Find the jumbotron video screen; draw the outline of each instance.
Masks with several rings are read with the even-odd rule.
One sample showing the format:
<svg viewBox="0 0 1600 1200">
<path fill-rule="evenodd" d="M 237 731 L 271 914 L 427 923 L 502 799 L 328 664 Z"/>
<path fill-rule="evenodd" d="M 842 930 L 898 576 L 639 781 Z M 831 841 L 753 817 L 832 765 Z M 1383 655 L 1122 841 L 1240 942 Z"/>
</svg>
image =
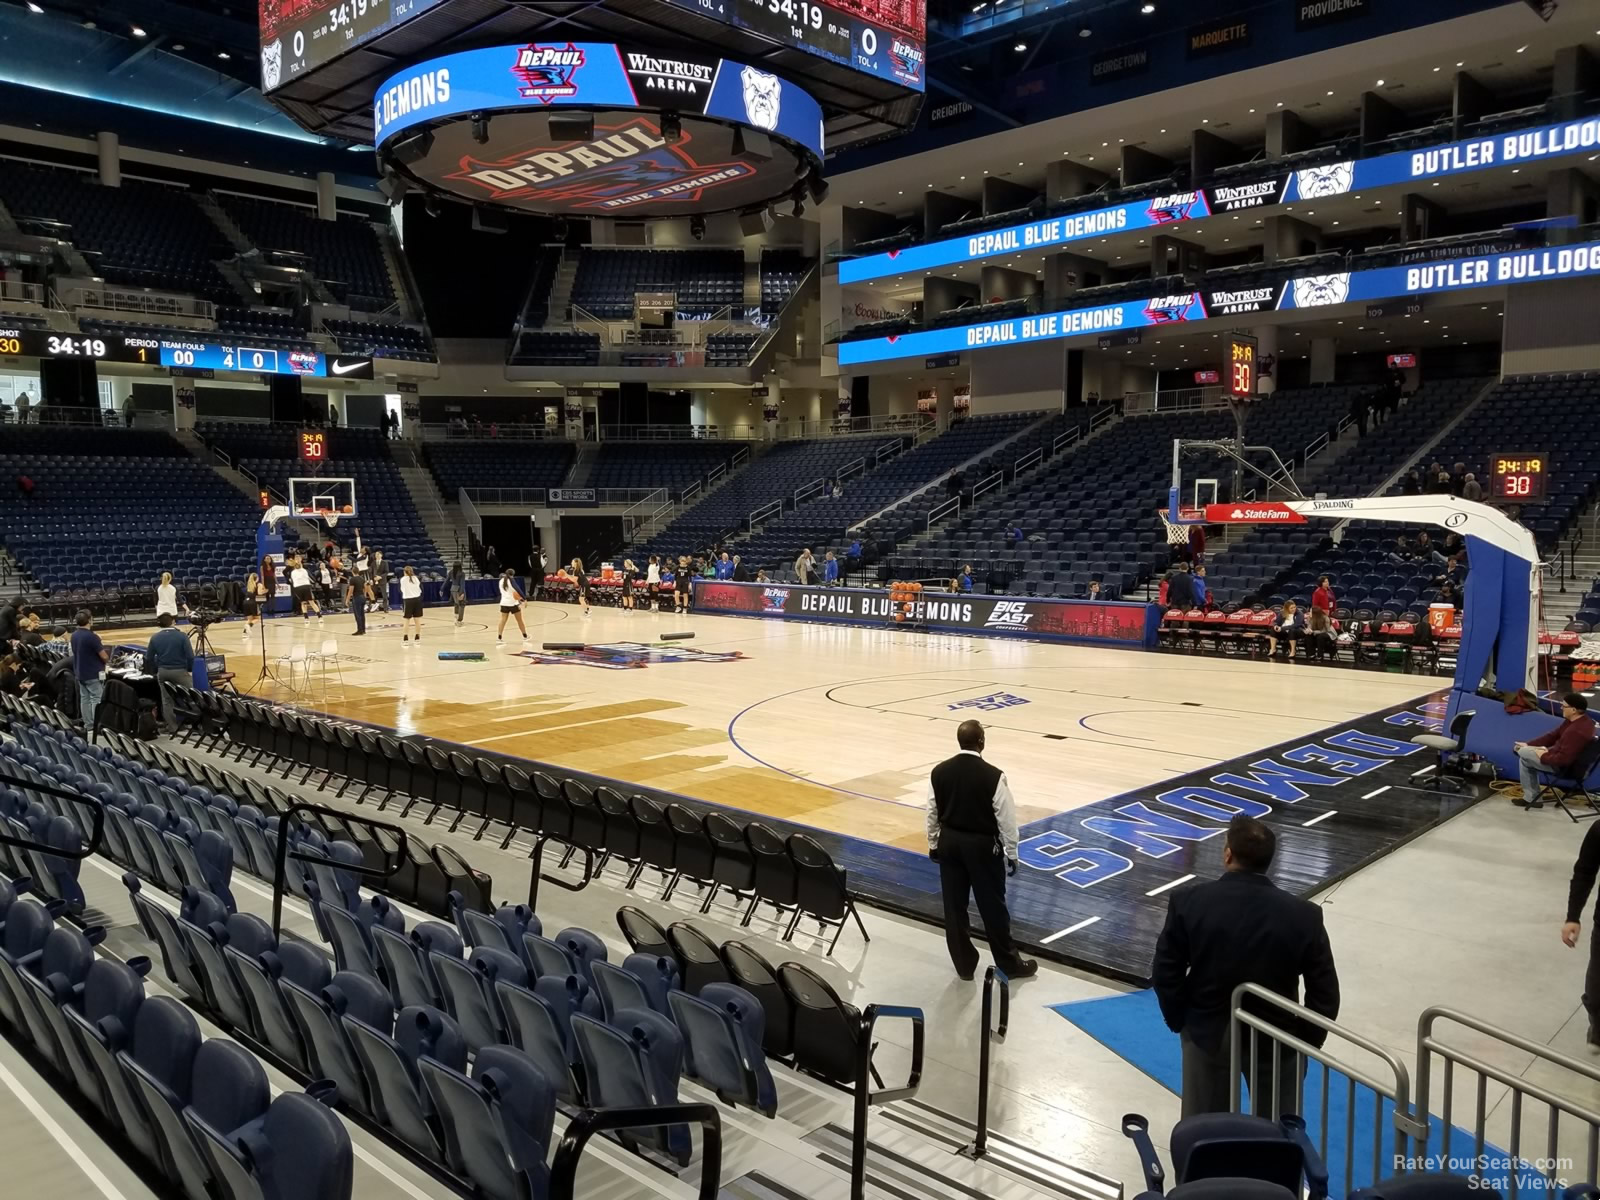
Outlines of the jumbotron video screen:
<svg viewBox="0 0 1600 1200">
<path fill-rule="evenodd" d="M 755 33 L 759 36 L 917 91 L 925 89 L 926 0 L 678 0 L 661 2 Z M 268 94 L 448 0 L 259 0 L 262 91 Z"/>
<path fill-rule="evenodd" d="M 259 0 L 259 15 L 263 92 L 268 92 L 325 64 L 439 3 L 444 0 Z"/>
</svg>

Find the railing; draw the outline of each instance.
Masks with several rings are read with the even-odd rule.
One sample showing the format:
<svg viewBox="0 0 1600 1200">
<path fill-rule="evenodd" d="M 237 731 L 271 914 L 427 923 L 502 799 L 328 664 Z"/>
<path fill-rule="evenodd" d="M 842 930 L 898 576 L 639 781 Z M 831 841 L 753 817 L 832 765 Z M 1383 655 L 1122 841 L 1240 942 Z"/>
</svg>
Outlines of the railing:
<svg viewBox="0 0 1600 1200">
<path fill-rule="evenodd" d="M 1130 416 L 1158 412 L 1209 410 L 1227 408 L 1230 402 L 1229 394 L 1219 387 L 1176 389 L 1170 391 L 1132 392 L 1123 394 L 1121 402 L 1123 412 Z"/>
<path fill-rule="evenodd" d="M 960 497 L 951 497 L 950 499 L 934 507 L 927 515 L 924 525 L 924 530 L 930 529 L 936 523 L 959 511 L 961 503 Z"/>
<path fill-rule="evenodd" d="M 923 1069 L 925 1042 L 924 1014 L 920 1008 L 872 1004 L 862 1015 L 856 1051 L 850 1192 L 850 1200 L 865 1200 L 866 1151 L 870 1108 L 914 1096 L 918 1090 Z M 876 1023 L 881 1019 L 903 1019 L 911 1021 L 913 1034 L 912 1057 L 907 1083 L 899 1088 L 872 1090 L 874 1070 L 871 1061 Z"/>
<path fill-rule="evenodd" d="M 481 544 L 483 539 L 483 527 L 482 518 L 477 508 L 470 490 L 464 487 L 458 489 L 458 504 L 462 514 L 463 520 L 471 538 Z"/>
<path fill-rule="evenodd" d="M 598 433 L 600 441 L 679 441 L 702 440 L 756 440 L 764 435 L 759 427 L 752 424 L 736 424 L 725 426 L 714 424 L 633 424 L 600 426 Z"/>
<path fill-rule="evenodd" d="M 825 479 L 819 478 L 796 489 L 792 495 L 792 499 L 795 506 L 799 505 L 826 488 L 827 484 Z"/>
<path fill-rule="evenodd" d="M 696 480 L 686 487 L 680 493 L 680 502 L 687 504 L 705 489 L 701 481 Z"/>
<path fill-rule="evenodd" d="M 476 429 L 465 424 L 453 425 L 448 422 L 431 422 L 418 424 L 421 441 L 467 440 L 524 441 L 570 440 L 564 424 L 549 426 L 542 423 L 507 423 L 494 425 L 494 434 L 490 433 L 491 425 L 480 424 Z"/>
<path fill-rule="evenodd" d="M 46 290 L 44 285 L 16 280 L 0 280 L 0 305 L 9 302 L 44 305 L 46 300 Z"/>
<path fill-rule="evenodd" d="M 1452 1152 L 1456 1067 L 1476 1074 L 1471 1131 L 1473 1176 L 1517 1199 L 1522 1184 L 1531 1195 L 1551 1195 L 1576 1180 L 1558 1179 L 1556 1172 L 1565 1160 L 1561 1154 L 1560 1119 L 1563 1114 L 1579 1122 L 1587 1159 L 1581 1181 L 1594 1181 L 1600 1168 L 1600 1109 L 1581 1104 L 1577 1098 L 1600 1085 L 1600 1068 L 1458 1011 L 1443 1007 L 1430 1007 L 1418 1018 L 1416 1120 L 1410 1157 L 1415 1161 L 1431 1154 L 1429 1131 L 1433 1058 L 1443 1062 L 1439 1102 L 1442 1144 L 1437 1155 L 1446 1161 L 1466 1159 L 1467 1155 Z M 1434 1031 L 1439 1022 L 1451 1022 L 1572 1075 L 1554 1090 L 1529 1080 L 1527 1066 L 1515 1071 L 1489 1064 L 1472 1051 L 1446 1044 Z M 1500 1110 L 1506 1098 L 1498 1095 L 1490 1102 L 1486 1090 L 1490 1080 L 1509 1090 L 1510 1143 L 1504 1160 L 1486 1155 L 1486 1124 L 1491 1109 Z M 1521 1157 L 1524 1099 L 1531 1099 L 1546 1109 L 1544 1154 L 1530 1162 Z M 1537 1183 L 1525 1175 L 1528 1168 L 1542 1178 Z M 1495 1173 L 1485 1177 L 1485 1168 L 1493 1168 Z"/>
<path fill-rule="evenodd" d="M 1042 447 L 1037 447 L 1033 450 L 1028 452 L 1017 459 L 1013 465 L 1013 474 L 1019 474 L 1039 464 L 1044 459 L 1044 452 Z"/>
<path fill-rule="evenodd" d="M 394 875 L 407 860 L 408 834 L 401 826 L 368 818 L 343 809 L 335 809 L 300 799 L 281 815 L 274 855 L 273 893 L 271 928 L 275 939 L 281 936 L 281 921 L 287 859 L 332 866 L 361 878 L 384 879 Z M 296 813 L 318 813 L 391 834 L 397 839 L 392 850 L 384 851 L 388 856 L 382 869 L 338 862 L 320 853 L 307 854 L 289 848 L 288 840 Z"/>
<path fill-rule="evenodd" d="M 893 441 L 881 447 L 874 453 L 874 466 L 882 466 L 884 462 L 900 454 L 904 448 L 904 443 L 899 441 Z"/>
<path fill-rule="evenodd" d="M 1004 471 L 997 471 L 981 481 L 973 488 L 972 498 L 974 504 L 978 497 L 998 486 L 1004 481 Z"/>
<path fill-rule="evenodd" d="M 65 288 L 60 296 L 69 309 L 82 308 L 169 318 L 174 316 L 215 321 L 216 304 L 187 295 L 150 292 L 139 289 L 126 289 L 105 285 L 73 285 Z"/>
<path fill-rule="evenodd" d="M 864 474 L 866 469 L 864 456 L 850 461 L 835 472 L 835 481 L 842 483 L 860 474 Z"/>
<path fill-rule="evenodd" d="M 1248 1028 L 1252 1110 L 1259 1115 L 1302 1112 L 1303 1088 L 1310 1085 L 1309 1068 L 1313 1062 L 1321 1066 L 1319 1127 L 1306 1129 L 1307 1135 L 1342 1186 L 1333 1190 L 1340 1195 L 1362 1186 L 1369 1186 L 1391 1173 L 1384 1164 L 1386 1132 L 1381 1116 L 1386 1103 L 1391 1107 L 1392 1129 L 1391 1156 L 1402 1152 L 1409 1138 L 1420 1136 L 1426 1154 L 1426 1122 L 1419 1123 L 1412 1117 L 1410 1076 L 1404 1062 L 1388 1048 L 1257 984 L 1243 984 L 1233 993 L 1230 1045 L 1230 1110 L 1241 1111 L 1241 1082 L 1246 1060 L 1242 1043 Z M 1278 1027 L 1268 1018 L 1242 1008 L 1247 996 L 1257 1007 L 1271 1010 L 1278 1021 L 1289 1020 L 1321 1031 L 1346 1049 L 1357 1048 L 1376 1063 L 1377 1069 L 1367 1070 Z M 1344 1075 L 1345 1111 L 1343 1174 L 1338 1176 L 1333 1162 L 1328 1162 L 1330 1098 L 1335 1070 Z M 1359 1102 L 1381 1117 L 1371 1123 L 1370 1177 L 1358 1177 L 1355 1119 Z M 1273 1056 L 1271 1108 L 1257 1084 L 1268 1078 L 1262 1070 L 1264 1054 Z M 1293 1097 L 1284 1097 L 1286 1055 L 1292 1063 Z"/>
<path fill-rule="evenodd" d="M 981 1009 L 981 1025 L 977 1104 L 975 1126 L 976 1134 L 974 1142 L 958 1152 L 967 1158 L 980 1159 L 987 1153 L 990 1063 L 992 1044 L 1004 1042 L 1008 1030 L 1010 992 L 1008 976 L 996 966 L 989 966 L 985 975 Z M 999 986 L 1000 1002 L 998 1027 L 992 1024 L 993 994 L 997 981 Z"/>
<path fill-rule="evenodd" d="M 748 462 L 751 456 L 748 447 L 740 447 L 734 454 L 731 459 L 729 465 L 730 469 L 736 469 Z"/>
<path fill-rule="evenodd" d="M 548 488 L 489 488 L 475 487 L 460 489 L 460 496 L 465 498 L 465 502 L 476 506 L 542 506 L 547 502 Z"/>
<path fill-rule="evenodd" d="M 684 1124 L 697 1124 L 702 1128 L 701 1176 L 696 1200 L 716 1200 L 721 1190 L 721 1117 L 716 1107 L 708 1102 L 670 1105 L 581 1110 L 567 1125 L 551 1167 L 550 1200 L 577 1200 L 576 1181 L 579 1161 L 587 1144 L 596 1134 L 628 1129 L 653 1128 Z"/>
<path fill-rule="evenodd" d="M 640 528 L 653 522 L 660 513 L 671 508 L 672 504 L 668 490 L 663 487 L 651 492 L 625 510 L 621 515 L 625 541 L 632 542 Z M 638 510 L 651 506 L 648 512 L 642 513 Z"/>
<path fill-rule="evenodd" d="M 708 487 L 714 484 L 726 473 L 727 469 L 726 464 L 717 464 L 706 473 L 705 482 Z"/>
<path fill-rule="evenodd" d="M 585 889 L 595 876 L 595 862 L 594 853 L 589 847 L 583 847 L 552 834 L 544 834 L 537 839 L 529 855 L 531 861 L 530 878 L 526 902 L 529 912 L 536 911 L 541 882 L 549 882 L 563 890 L 577 892 Z M 578 882 L 572 883 L 558 876 L 543 874 L 543 858 L 546 845 L 553 840 L 567 846 L 560 865 L 564 866 L 576 852 L 581 852 L 585 858 L 582 877 Z"/>
<path fill-rule="evenodd" d="M 745 522 L 746 530 L 753 531 L 762 522 L 782 513 L 784 506 L 783 501 L 779 500 L 757 509 L 748 515 Z"/>
</svg>

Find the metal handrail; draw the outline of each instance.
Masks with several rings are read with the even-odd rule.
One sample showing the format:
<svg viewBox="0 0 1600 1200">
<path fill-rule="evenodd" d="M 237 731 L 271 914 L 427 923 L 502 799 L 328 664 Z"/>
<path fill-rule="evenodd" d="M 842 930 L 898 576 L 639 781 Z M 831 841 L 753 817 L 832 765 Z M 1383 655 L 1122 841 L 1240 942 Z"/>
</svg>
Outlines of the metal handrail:
<svg viewBox="0 0 1600 1200">
<path fill-rule="evenodd" d="M 483 538 L 483 525 L 481 516 L 468 489 L 464 487 L 458 489 L 458 505 L 461 511 L 464 522 L 471 536 L 481 543 Z"/>
<path fill-rule="evenodd" d="M 775 501 L 755 510 L 747 516 L 745 523 L 747 529 L 753 531 L 757 524 L 783 512 L 783 500 Z"/>
<path fill-rule="evenodd" d="M 1329 1072 L 1335 1068 L 1347 1077 L 1347 1120 L 1354 1120 L 1357 1085 L 1370 1089 L 1378 1099 L 1391 1101 L 1396 1151 L 1420 1130 L 1425 1154 L 1426 1122 L 1419 1123 L 1413 1115 L 1410 1075 L 1405 1063 L 1390 1049 L 1260 985 L 1246 983 L 1235 989 L 1232 999 L 1233 1020 L 1230 1024 L 1230 1111 L 1241 1111 L 1242 1051 L 1243 1029 L 1250 1029 L 1250 1076 L 1258 1080 L 1262 1037 L 1268 1041 L 1267 1053 L 1276 1055 L 1280 1046 L 1296 1055 L 1295 1086 L 1301 1085 L 1301 1062 L 1323 1064 L 1320 1127 L 1312 1142 L 1326 1161 L 1329 1109 Z M 1325 1050 L 1291 1034 L 1267 1018 L 1242 1008 L 1246 997 L 1292 1021 L 1312 1027 L 1360 1049 L 1386 1065 L 1391 1077 L 1387 1081 L 1335 1058 Z M 1354 1188 L 1355 1141 L 1348 1127 L 1342 1178 L 1346 1187 Z M 1381 1159 L 1383 1132 L 1380 1126 L 1375 1129 L 1372 1150 L 1372 1183 L 1386 1175 Z M 1281 1111 L 1282 1071 L 1274 1071 L 1273 1111 Z M 1269 1101 L 1252 1093 L 1253 1106 L 1259 1109 Z"/>
<path fill-rule="evenodd" d="M 83 860 L 98 852 L 104 843 L 105 816 L 103 802 L 83 793 L 64 790 L 53 785 L 25 780 L 0 772 L 0 782 L 19 788 L 58 797 L 89 808 L 92 819 L 92 830 L 86 845 L 76 851 L 53 847 L 25 838 L 16 837 L 0 825 L 0 844 L 67 860 Z"/>
<path fill-rule="evenodd" d="M 854 1093 L 854 1117 L 852 1133 L 850 1200 L 865 1200 L 866 1149 L 870 1108 L 914 1096 L 919 1089 L 923 1068 L 925 1044 L 924 1014 L 920 1008 L 872 1004 L 862 1014 L 856 1049 Z M 872 1090 L 872 1057 L 874 1028 L 880 1019 L 903 1019 L 911 1021 L 913 1030 L 912 1059 L 906 1084 L 897 1088 Z"/>
<path fill-rule="evenodd" d="M 1565 1055 L 1545 1045 L 1449 1007 L 1433 1006 L 1423 1011 L 1418 1022 L 1416 1105 L 1412 1157 L 1428 1154 L 1430 1111 L 1431 1057 L 1437 1054 L 1444 1062 L 1440 1119 L 1443 1123 L 1441 1155 L 1448 1161 L 1451 1156 L 1454 1067 L 1459 1065 L 1478 1075 L 1474 1129 L 1474 1163 L 1483 1161 L 1487 1115 L 1486 1082 L 1490 1079 L 1510 1089 L 1511 1141 L 1507 1151 L 1515 1165 L 1520 1155 L 1523 1097 L 1529 1097 L 1550 1108 L 1544 1175 L 1555 1184 L 1559 1114 L 1565 1114 L 1587 1125 L 1588 1164 L 1582 1178 L 1593 1180 L 1600 1169 L 1600 1109 L 1583 1107 L 1575 1100 L 1528 1081 L 1526 1069 L 1516 1073 L 1486 1062 L 1476 1055 L 1445 1045 L 1434 1033 L 1438 1021 L 1452 1022 L 1584 1078 L 1592 1085 L 1600 1082 L 1600 1067 Z M 1516 1200 L 1519 1171 L 1513 1164 L 1509 1181 L 1511 1200 Z"/>
<path fill-rule="evenodd" d="M 951 497 L 951 498 L 930 510 L 925 519 L 924 530 L 929 529 L 937 522 L 960 510 L 960 497 Z"/>
<path fill-rule="evenodd" d="M 730 460 L 729 465 L 730 469 L 736 469 L 751 458 L 750 452 L 748 447 L 740 447 L 734 454 Z"/>
<path fill-rule="evenodd" d="M 972 494 L 974 503 L 979 496 L 999 485 L 1004 481 L 1004 471 L 996 471 L 985 479 L 979 482 L 974 488 Z"/>
<path fill-rule="evenodd" d="M 578 1165 L 586 1145 L 596 1134 L 624 1129 L 651 1128 L 684 1124 L 698 1124 L 702 1130 L 701 1176 L 697 1200 L 715 1200 L 721 1189 L 721 1117 L 716 1107 L 708 1103 L 683 1104 L 583 1110 L 573 1117 L 565 1130 L 551 1167 L 550 1194 L 552 1200 L 574 1200 Z"/>
<path fill-rule="evenodd" d="M 540 881 L 547 881 L 567 891 L 580 891 L 587 887 L 594 877 L 594 855 L 591 849 L 548 833 L 540 836 L 529 856 L 532 862 L 528 893 L 526 902 L 530 912 L 536 912 Z M 582 878 L 576 885 L 556 876 L 544 874 L 542 870 L 543 857 L 546 844 L 553 840 L 569 847 L 569 853 L 574 850 L 581 851 L 584 856 L 584 869 Z"/>
<path fill-rule="evenodd" d="M 1014 461 L 1013 472 L 1017 474 L 1027 470 L 1041 462 L 1044 457 L 1043 447 L 1037 447 Z"/>
<path fill-rule="evenodd" d="M 826 487 L 826 479 L 818 478 L 796 489 L 792 495 L 793 502 L 797 506 L 801 503 Z"/>
<path fill-rule="evenodd" d="M 1052 455 L 1060 453 L 1065 448 L 1078 440 L 1082 434 L 1082 426 L 1075 426 L 1056 437 L 1051 444 Z"/>
<path fill-rule="evenodd" d="M 992 1043 L 1004 1043 L 1009 1023 L 1010 989 L 1008 976 L 999 967 L 991 965 L 986 971 L 982 998 L 979 1070 L 975 1140 L 957 1153 L 975 1160 L 983 1157 L 987 1150 L 990 1060 Z M 991 1024 L 994 985 L 998 981 L 1000 991 L 1000 1010 L 998 1027 Z"/>
<path fill-rule="evenodd" d="M 376 820 L 347 811 L 301 800 L 293 803 L 280 815 L 274 855 L 273 894 L 271 929 L 275 938 L 280 937 L 286 861 L 291 857 L 298 861 L 325 864 L 359 877 L 385 879 L 397 873 L 406 860 L 408 834 L 401 826 Z M 337 862 L 320 853 L 306 854 L 288 849 L 288 838 L 296 813 L 313 812 L 331 816 L 347 823 L 357 823 L 376 830 L 382 830 L 398 836 L 398 841 L 385 858 L 385 869 L 381 870 L 360 865 Z"/>
<path fill-rule="evenodd" d="M 718 464 L 714 466 L 706 473 L 705 480 L 707 486 L 713 484 L 725 474 L 727 470 L 726 464 Z"/>
</svg>

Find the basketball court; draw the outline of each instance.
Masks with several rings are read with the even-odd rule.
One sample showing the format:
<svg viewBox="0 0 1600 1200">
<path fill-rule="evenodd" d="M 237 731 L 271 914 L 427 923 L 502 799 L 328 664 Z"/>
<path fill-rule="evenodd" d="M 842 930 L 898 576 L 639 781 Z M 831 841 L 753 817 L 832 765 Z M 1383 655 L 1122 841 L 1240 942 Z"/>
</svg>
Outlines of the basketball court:
<svg viewBox="0 0 1600 1200">
<path fill-rule="evenodd" d="M 1299 788 L 1270 781 L 1229 800 L 1213 781 L 1235 778 L 1275 747 L 1314 742 L 1335 730 L 1383 729 L 1383 722 L 1436 723 L 1423 706 L 1442 681 L 1427 677 L 990 639 L 699 615 L 684 616 L 532 602 L 526 606 L 527 647 L 509 622 L 506 642 L 495 642 L 496 606 L 474 605 L 458 629 L 448 608 L 428 609 L 423 642 L 401 643 L 398 611 L 369 614 L 367 635 L 356 639 L 347 613 L 316 622 L 282 615 L 266 621 L 266 654 L 274 674 L 254 691 L 339 717 L 603 776 L 817 831 L 865 895 L 891 908 L 937 916 L 937 874 L 925 856 L 924 790 L 930 767 L 955 751 L 955 726 L 974 717 L 988 726 L 987 757 L 1006 770 L 1019 807 L 1024 866 L 1012 890 L 1021 935 L 1050 952 L 1118 975 L 1139 976 L 1172 880 L 1209 869 L 1226 816 L 1308 796 L 1306 810 L 1280 814 L 1299 832 L 1287 882 L 1308 891 L 1378 856 L 1465 803 L 1404 786 L 1424 761 L 1399 750 L 1338 769 L 1325 751 L 1297 750 Z M 262 638 L 233 623 L 212 630 L 242 688 L 259 675 Z M 1173 800 L 1175 784 L 1210 780 L 1196 798 Z M 1153 813 L 1139 798 L 1147 792 L 1186 817 Z M 1319 779 L 1340 803 L 1311 810 Z M 483 651 L 483 661 L 439 660 L 439 652 Z M 545 641 L 585 644 L 582 652 L 541 650 Z M 1093 944 L 1115 929 L 1115 946 L 1103 954 Z M 1357 796 L 1377 789 L 1367 812 L 1358 814 Z M 1397 745 L 1418 729 L 1391 727 Z M 1147 907 L 1151 921 L 1126 919 Z"/>
</svg>

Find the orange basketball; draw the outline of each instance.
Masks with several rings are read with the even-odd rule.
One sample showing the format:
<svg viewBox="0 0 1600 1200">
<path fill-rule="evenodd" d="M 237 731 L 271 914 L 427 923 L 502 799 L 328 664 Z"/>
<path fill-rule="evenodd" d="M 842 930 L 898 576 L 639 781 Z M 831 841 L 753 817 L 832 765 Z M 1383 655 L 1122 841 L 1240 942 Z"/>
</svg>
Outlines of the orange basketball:
<svg viewBox="0 0 1600 1200">
<path fill-rule="evenodd" d="M 353 504 L 346 504 L 342 506 L 341 511 L 344 514 L 353 514 L 354 510 Z"/>
</svg>

